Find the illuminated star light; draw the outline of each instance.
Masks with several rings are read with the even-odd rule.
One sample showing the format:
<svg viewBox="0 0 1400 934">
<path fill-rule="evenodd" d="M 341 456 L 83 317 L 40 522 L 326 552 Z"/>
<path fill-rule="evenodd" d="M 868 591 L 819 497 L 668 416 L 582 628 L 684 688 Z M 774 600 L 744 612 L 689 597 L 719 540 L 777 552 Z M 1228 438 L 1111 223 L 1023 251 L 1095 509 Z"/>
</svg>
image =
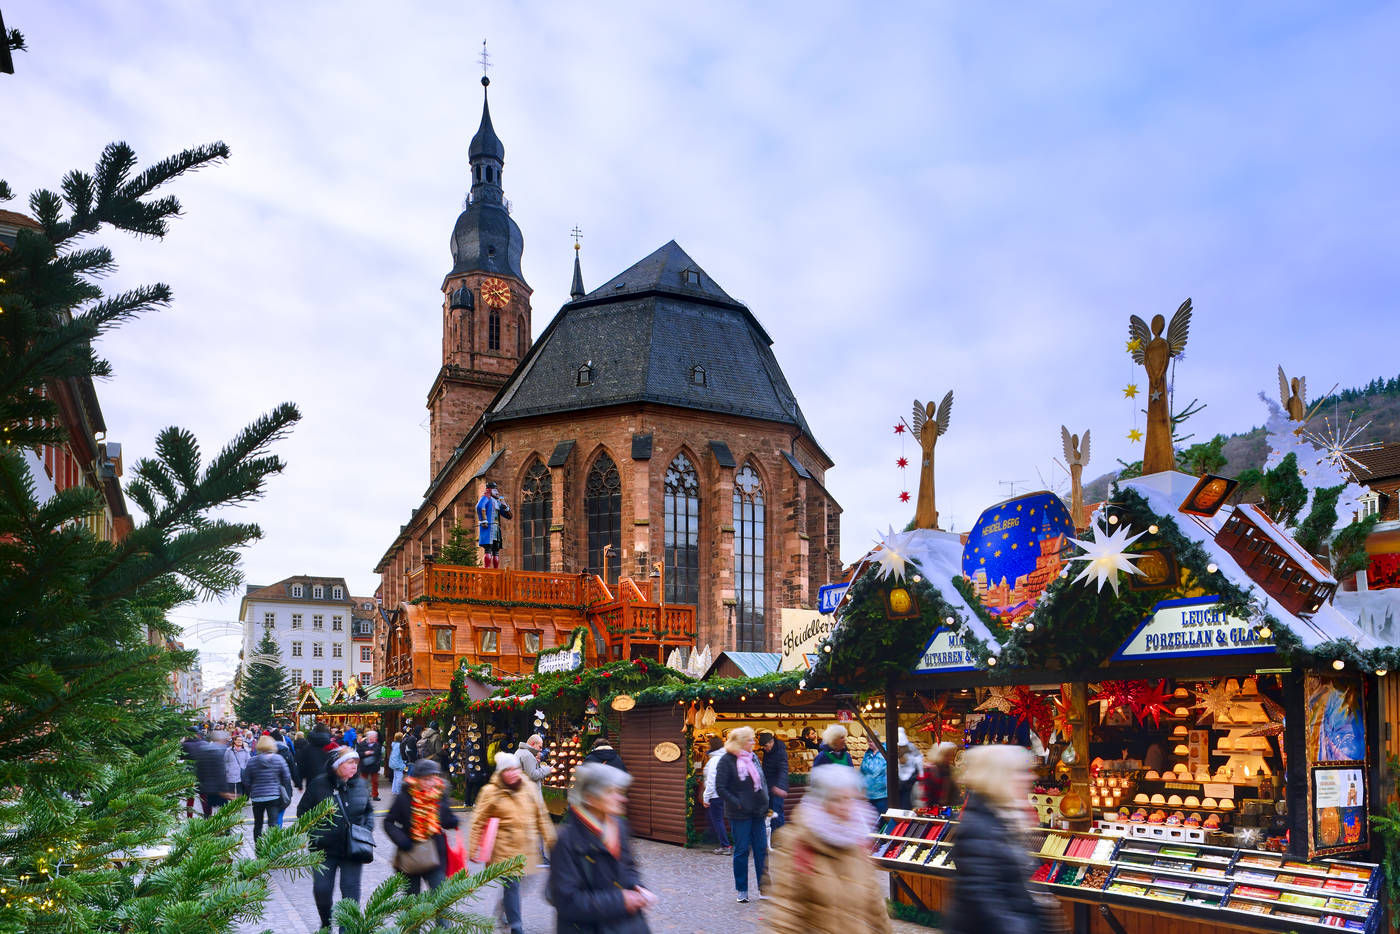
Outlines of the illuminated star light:
<svg viewBox="0 0 1400 934">
<path fill-rule="evenodd" d="M 1144 573 L 1131 563 L 1142 556 L 1127 554 L 1126 548 L 1147 532 L 1141 532 L 1130 536 L 1126 523 L 1121 523 L 1111 535 L 1100 523 L 1094 526 L 1095 538 L 1091 540 L 1069 539 L 1083 550 L 1084 554 L 1072 557 L 1070 561 L 1086 561 L 1085 567 L 1075 579 L 1075 583 L 1091 579 L 1096 580 L 1098 593 L 1106 582 L 1110 584 L 1116 597 L 1119 592 L 1119 572 L 1140 575 Z"/>
<path fill-rule="evenodd" d="M 1343 423 L 1338 404 L 1335 424 L 1332 418 L 1324 416 L 1322 420 L 1324 427 L 1320 431 L 1307 426 L 1300 431 L 1300 436 L 1322 449 L 1326 458 L 1338 469 L 1347 470 L 1354 475 L 1359 471 L 1365 471 L 1366 467 L 1352 455 L 1375 450 L 1382 446 L 1380 442 L 1357 442 L 1356 438 L 1370 426 L 1370 421 L 1356 426 L 1353 415 L 1348 415 Z"/>
<path fill-rule="evenodd" d="M 1135 384 L 1129 383 L 1123 390 L 1124 397 L 1131 399 L 1136 397 L 1139 391 L 1138 386 Z"/>
<path fill-rule="evenodd" d="M 911 556 L 909 552 L 913 537 L 913 532 L 895 532 L 891 526 L 878 544 L 878 551 L 874 559 L 880 577 L 902 579 Z"/>
</svg>

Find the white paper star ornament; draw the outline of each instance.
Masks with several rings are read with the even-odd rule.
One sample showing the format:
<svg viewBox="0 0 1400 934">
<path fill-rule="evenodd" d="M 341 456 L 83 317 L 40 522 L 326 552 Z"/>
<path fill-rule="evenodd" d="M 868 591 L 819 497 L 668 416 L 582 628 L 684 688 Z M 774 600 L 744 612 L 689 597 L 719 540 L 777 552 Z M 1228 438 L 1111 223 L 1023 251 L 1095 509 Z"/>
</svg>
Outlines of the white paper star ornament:
<svg viewBox="0 0 1400 934">
<path fill-rule="evenodd" d="M 912 533 L 904 532 L 896 533 L 890 526 L 888 532 L 878 544 L 878 550 L 874 557 L 880 579 L 888 578 L 903 579 L 906 568 L 912 557 L 909 553 L 909 549 Z"/>
<path fill-rule="evenodd" d="M 1111 534 L 1099 523 L 1094 526 L 1095 536 L 1093 540 L 1070 539 L 1083 550 L 1084 554 L 1072 557 L 1070 561 L 1085 561 L 1086 565 L 1073 582 L 1078 582 L 1094 579 L 1100 593 L 1105 582 L 1110 584 L 1116 597 L 1119 592 L 1119 571 L 1139 575 L 1143 573 L 1132 562 L 1138 559 L 1140 555 L 1126 553 L 1126 548 L 1146 533 L 1142 532 L 1130 536 L 1125 522 Z"/>
</svg>

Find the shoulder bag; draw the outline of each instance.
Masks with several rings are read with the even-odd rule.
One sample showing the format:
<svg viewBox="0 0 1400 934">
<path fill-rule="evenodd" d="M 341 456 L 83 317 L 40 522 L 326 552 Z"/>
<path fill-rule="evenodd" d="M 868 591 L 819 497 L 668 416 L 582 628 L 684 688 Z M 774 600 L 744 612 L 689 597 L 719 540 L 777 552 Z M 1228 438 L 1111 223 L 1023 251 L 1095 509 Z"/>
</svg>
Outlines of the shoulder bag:
<svg viewBox="0 0 1400 934">
<path fill-rule="evenodd" d="M 397 849 L 393 858 L 393 868 L 406 876 L 421 876 L 439 867 L 439 854 L 433 837 L 417 842 L 408 850 Z"/>
<path fill-rule="evenodd" d="M 375 845 L 373 829 L 351 821 L 343 800 L 337 791 L 334 796 L 347 825 L 345 845 L 345 857 L 354 862 L 367 863 L 373 861 Z"/>
</svg>

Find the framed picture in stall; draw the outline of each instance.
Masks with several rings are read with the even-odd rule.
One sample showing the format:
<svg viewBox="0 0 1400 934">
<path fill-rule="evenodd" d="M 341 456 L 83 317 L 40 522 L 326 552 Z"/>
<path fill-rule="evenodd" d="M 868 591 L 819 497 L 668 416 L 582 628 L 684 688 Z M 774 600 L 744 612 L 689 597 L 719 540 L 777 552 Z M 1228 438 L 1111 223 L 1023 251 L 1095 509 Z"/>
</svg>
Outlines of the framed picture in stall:
<svg viewBox="0 0 1400 934">
<path fill-rule="evenodd" d="M 1368 850 L 1370 845 L 1367 801 L 1369 793 L 1366 763 L 1367 750 L 1362 681 L 1357 677 L 1307 674 L 1304 681 L 1306 719 L 1304 733 L 1308 771 L 1308 848 L 1310 858 Z"/>
</svg>

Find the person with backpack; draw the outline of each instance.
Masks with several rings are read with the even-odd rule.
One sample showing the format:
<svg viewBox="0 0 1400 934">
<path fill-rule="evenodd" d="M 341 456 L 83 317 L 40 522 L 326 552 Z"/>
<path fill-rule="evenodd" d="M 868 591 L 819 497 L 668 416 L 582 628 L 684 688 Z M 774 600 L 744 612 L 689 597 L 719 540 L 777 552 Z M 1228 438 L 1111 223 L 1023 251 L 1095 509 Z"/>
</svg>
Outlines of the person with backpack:
<svg viewBox="0 0 1400 934">
<path fill-rule="evenodd" d="M 438 761 L 442 750 L 442 740 L 437 728 L 437 721 L 433 720 L 423 730 L 419 738 L 417 751 L 419 760 L 431 760 Z"/>
</svg>

